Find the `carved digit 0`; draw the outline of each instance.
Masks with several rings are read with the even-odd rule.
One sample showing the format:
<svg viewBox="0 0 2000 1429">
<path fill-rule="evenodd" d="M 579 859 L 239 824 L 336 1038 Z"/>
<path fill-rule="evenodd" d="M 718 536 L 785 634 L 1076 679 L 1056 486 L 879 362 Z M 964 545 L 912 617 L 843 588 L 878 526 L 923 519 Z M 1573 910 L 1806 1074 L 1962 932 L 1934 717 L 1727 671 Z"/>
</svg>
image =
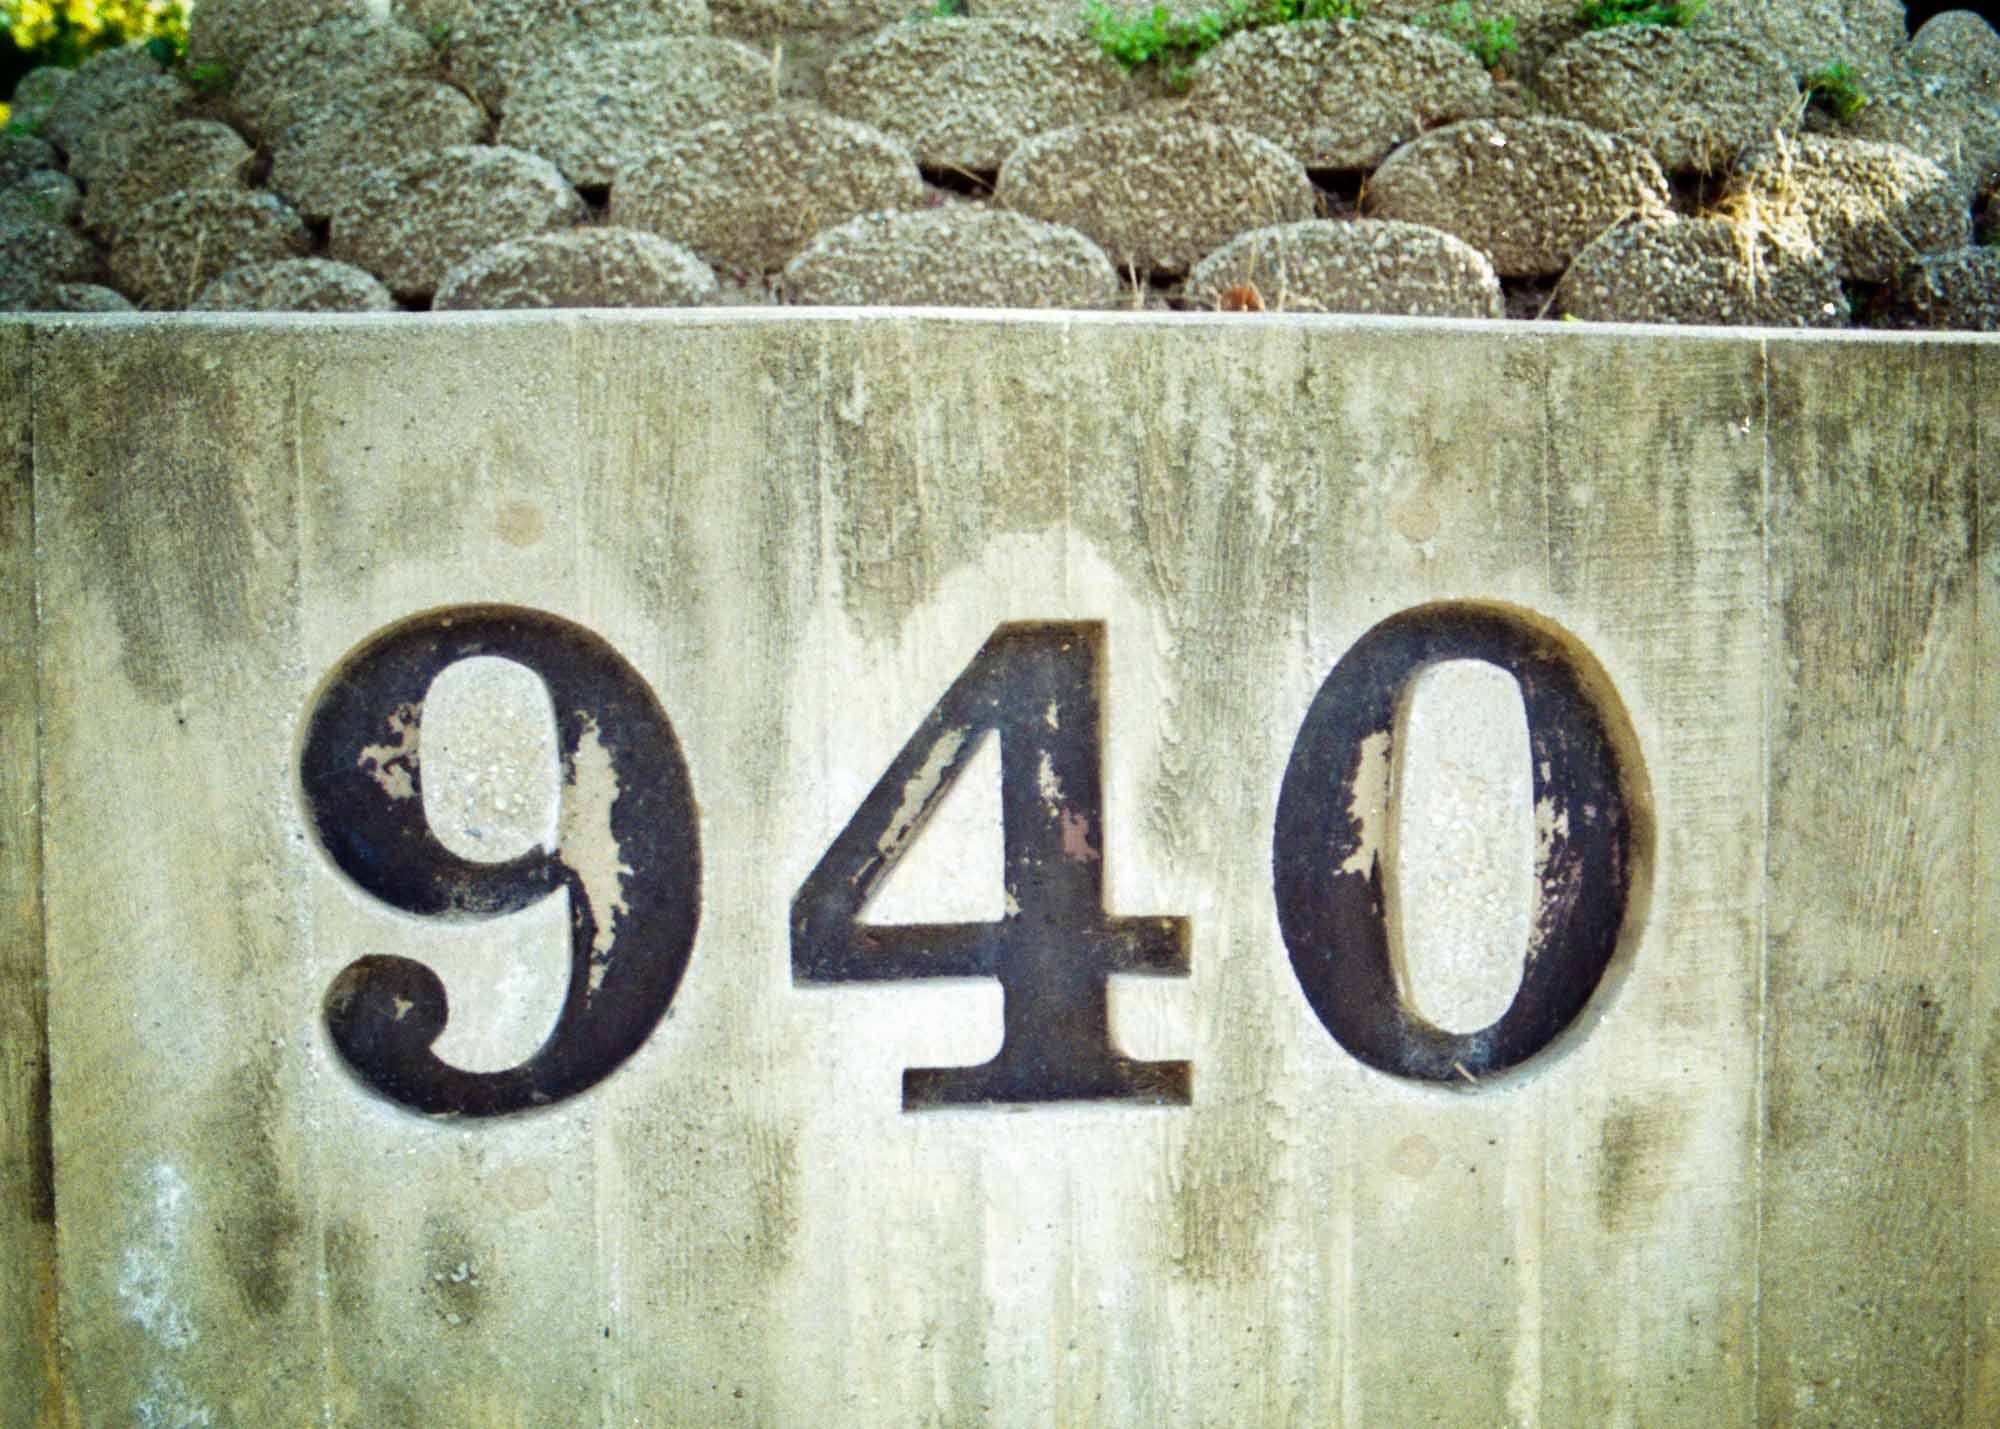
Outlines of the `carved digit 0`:
<svg viewBox="0 0 2000 1429">
<path fill-rule="evenodd" d="M 431 1051 L 449 1016 L 443 984 L 425 964 L 392 954 L 363 956 L 342 970 L 325 995 L 325 1014 L 334 1047 L 365 1084 L 402 1105 L 430 1114 L 489 1116 L 550 1104 L 594 1086 L 637 1050 L 667 1011 L 688 961 L 699 916 L 700 857 L 697 818 L 688 772 L 671 724 L 644 680 L 606 641 L 584 628 L 546 613 L 509 606 L 463 606 L 427 613 L 384 629 L 343 660 L 330 676 L 308 715 L 299 763 L 303 797 L 312 827 L 330 859 L 365 891 L 392 907 L 424 917 L 475 921 L 519 911 L 561 889 L 568 891 L 571 935 L 570 980 L 559 1017 L 542 1047 L 528 1060 L 504 1071 L 476 1073 L 449 1066 Z M 532 670 L 545 682 L 555 712 L 563 777 L 558 843 L 497 864 L 467 861 L 444 847 L 428 824 L 422 799 L 421 712 L 433 678 L 458 660 L 480 655 L 504 657 Z"/>
</svg>

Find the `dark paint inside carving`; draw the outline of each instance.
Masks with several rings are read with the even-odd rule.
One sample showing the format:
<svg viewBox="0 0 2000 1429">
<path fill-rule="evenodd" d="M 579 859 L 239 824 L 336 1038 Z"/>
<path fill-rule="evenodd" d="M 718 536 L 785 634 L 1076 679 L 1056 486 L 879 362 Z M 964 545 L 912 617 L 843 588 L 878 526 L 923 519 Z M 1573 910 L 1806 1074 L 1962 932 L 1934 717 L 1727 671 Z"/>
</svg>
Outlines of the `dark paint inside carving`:
<svg viewBox="0 0 2000 1429">
<path fill-rule="evenodd" d="M 1094 623 L 1001 626 L 923 721 L 802 886 L 792 907 L 794 975 L 802 983 L 989 977 L 1002 983 L 1004 1002 L 1002 1046 L 990 1061 L 980 1066 L 906 1069 L 903 1086 L 904 1109 L 1096 1099 L 1179 1105 L 1190 1100 L 1188 1063 L 1135 1061 L 1114 1049 L 1109 1026 L 1107 975 L 1114 973 L 1187 974 L 1186 920 L 1169 917 L 1112 917 L 1104 910 L 1099 688 L 1104 630 Z M 1006 915 L 997 922 L 938 925 L 871 925 L 860 921 L 867 901 L 990 731 L 1000 738 Z"/>
<path fill-rule="evenodd" d="M 1371 1067 L 1402 1077 L 1465 1086 L 1518 1065 L 1548 1047 L 1584 1010 L 1615 954 L 1633 896 L 1636 839 L 1633 785 L 1603 711 L 1563 642 L 1520 613 L 1493 606 L 1449 604 L 1407 610 L 1372 627 L 1338 662 L 1323 683 L 1300 730 L 1281 788 L 1273 841 L 1274 883 L 1281 931 L 1299 982 L 1318 1017 L 1343 1048 Z M 1444 1031 L 1410 1006 L 1397 979 L 1387 923 L 1382 859 L 1368 856 L 1370 838 L 1351 805 L 1369 743 L 1384 751 L 1394 738 L 1399 700 L 1425 667 L 1458 659 L 1485 660 L 1515 676 L 1526 712 L 1541 849 L 1537 870 L 1538 908 L 1518 990 L 1509 1008 L 1487 1028 L 1463 1034 Z"/>
<path fill-rule="evenodd" d="M 669 720 L 640 675 L 602 637 L 558 617 L 516 606 L 463 606 L 429 613 L 387 628 L 350 655 L 332 675 L 309 715 L 300 760 L 301 787 L 311 825 L 332 861 L 368 893 L 398 910 L 446 919 L 482 919 L 519 911 L 562 888 L 570 893 L 571 975 L 559 1019 L 541 1048 L 528 1061 L 504 1071 L 475 1073 L 451 1067 L 431 1051 L 449 1016 L 443 985 L 429 966 L 391 953 L 360 956 L 335 978 L 325 997 L 325 1016 L 335 1049 L 364 1082 L 390 1100 L 429 1114 L 487 1117 L 554 1103 L 594 1086 L 637 1050 L 667 1012 L 689 958 L 699 916 L 700 855 L 697 815 L 686 765 Z M 605 874 L 591 878 L 585 857 L 602 859 L 604 850 L 537 849 L 498 864 L 467 861 L 443 846 L 427 823 L 422 796 L 421 711 L 432 680 L 449 665 L 478 655 L 515 660 L 543 678 L 555 712 L 567 801 L 577 785 L 579 755 L 589 749 L 612 793 L 603 843 L 614 854 L 616 899 L 604 899 Z M 592 884 L 610 907 L 593 906 Z"/>
</svg>

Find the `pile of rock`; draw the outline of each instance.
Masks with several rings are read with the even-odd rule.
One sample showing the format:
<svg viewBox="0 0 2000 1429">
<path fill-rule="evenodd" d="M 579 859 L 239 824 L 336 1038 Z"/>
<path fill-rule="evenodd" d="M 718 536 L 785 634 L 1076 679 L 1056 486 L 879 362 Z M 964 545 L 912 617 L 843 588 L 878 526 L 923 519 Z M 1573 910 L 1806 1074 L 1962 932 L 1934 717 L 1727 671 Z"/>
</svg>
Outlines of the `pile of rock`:
<svg viewBox="0 0 2000 1429">
<path fill-rule="evenodd" d="M 137 48 L 24 80 L 0 152 L 0 308 L 70 311 L 189 308 L 312 311 L 755 303 L 1187 308 L 1823 326 L 1867 324 L 2000 329 L 2000 247 L 1988 246 L 2000 183 L 2000 34 L 1967 11 L 1939 16 L 1906 41 L 1898 0 L 1717 0 L 1697 27 L 1581 30 L 1571 0 L 1490 0 L 1475 13 L 1513 18 L 1520 50 L 1491 72 L 1441 26 L 1436 2 L 1376 0 L 1366 18 L 1243 31 L 1202 57 L 1181 90 L 1105 58 L 1071 0 L 966 0 L 957 16 L 913 16 L 904 0 L 199 0 L 187 62 L 169 74 Z M 1809 103 L 1801 82 L 1839 63 L 1872 101 L 1845 120 Z"/>
</svg>

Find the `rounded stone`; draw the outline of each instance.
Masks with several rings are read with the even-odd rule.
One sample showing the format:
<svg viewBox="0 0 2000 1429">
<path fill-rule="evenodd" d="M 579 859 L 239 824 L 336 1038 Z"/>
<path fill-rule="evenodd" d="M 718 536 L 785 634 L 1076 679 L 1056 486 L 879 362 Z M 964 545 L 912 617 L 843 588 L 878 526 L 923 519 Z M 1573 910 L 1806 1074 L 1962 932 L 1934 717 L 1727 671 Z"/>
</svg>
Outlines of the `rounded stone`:
<svg viewBox="0 0 2000 1429">
<path fill-rule="evenodd" d="M 169 124 L 106 163 L 97 174 L 83 202 L 82 215 L 85 224 L 108 239 L 115 239 L 124 221 L 155 199 L 177 190 L 211 188 L 242 189 L 255 154 L 234 129 L 213 120 L 192 119 Z"/>
<path fill-rule="evenodd" d="M 10 103 L 9 123 L 39 132 L 45 125 L 55 104 L 74 75 L 75 71 L 51 65 L 43 65 L 30 70 L 17 81 Z"/>
<path fill-rule="evenodd" d="M 437 54 L 421 35 L 393 22 L 368 16 L 335 18 L 277 37 L 257 50 L 236 77 L 230 91 L 231 106 L 247 131 L 260 139 L 275 136 L 313 112 L 337 103 L 344 96 L 391 78 L 437 78 Z"/>
<path fill-rule="evenodd" d="M 427 78 L 394 78 L 339 96 L 307 111 L 277 137 L 272 147 L 268 184 L 312 219 L 327 219 L 372 173 L 418 153 L 475 144 L 486 135 L 487 119 L 472 99 L 452 86 Z"/>
<path fill-rule="evenodd" d="M 0 256 L 0 311 L 81 314 L 132 311 L 132 303 L 113 290 L 93 283 L 48 281 L 30 270 L 16 266 Z"/>
<path fill-rule="evenodd" d="M 1308 168 L 1351 170 L 1370 168 L 1403 143 L 1427 129 L 1457 118 L 1491 115 L 1497 102 L 1490 76 L 1464 46 L 1423 28 L 1369 19 L 1274 26 L 1234 34 L 1195 65 L 1186 110 L 1196 120 L 1241 128 L 1277 143 Z"/>
<path fill-rule="evenodd" d="M 2000 32 L 1981 14 L 1968 10 L 1954 10 L 1933 15 L 1914 35 L 1904 56 L 1909 69 L 1929 78 L 1954 80 L 1995 103 L 2000 103 Z"/>
<path fill-rule="evenodd" d="M 82 204 L 81 189 L 67 174 L 52 170 L 37 170 L 0 189 L 0 210 L 58 225 L 69 225 L 77 218 Z"/>
<path fill-rule="evenodd" d="M 745 116 L 772 106 L 770 59 L 744 44 L 708 36 L 689 35 L 627 41 L 586 41 L 572 45 L 521 71 L 499 129 L 498 141 L 548 157 L 577 185 L 609 185 L 624 165 L 675 134 L 708 123 Z"/>
<path fill-rule="evenodd" d="M 97 249 L 77 232 L 46 216 L 10 204 L 0 209 L 0 257 L 14 272 L 30 275 L 41 284 L 92 279 L 100 273 L 102 266 Z"/>
<path fill-rule="evenodd" d="M 836 113 L 871 125 L 910 147 L 921 165 L 991 173 L 1020 142 L 1034 135 L 1108 116 L 1131 105 L 1135 92 L 1124 70 L 1087 39 L 1055 29 L 1002 20 L 948 18 L 913 21 L 887 27 L 843 49 L 827 68 L 824 79 L 825 104 Z"/>
<path fill-rule="evenodd" d="M 188 24 L 188 60 L 192 66 L 215 65 L 235 72 L 268 42 L 301 32 L 326 21 L 368 19 L 375 13 L 367 0 L 201 0 L 191 8 Z"/>
<path fill-rule="evenodd" d="M 396 302 L 386 287 L 370 273 L 348 264 L 324 259 L 296 258 L 237 266 L 217 276 L 202 291 L 190 307 L 200 311 L 299 312 L 379 312 L 396 310 Z"/>
<path fill-rule="evenodd" d="M 1025 142 L 1002 165 L 995 196 L 1000 205 L 1046 221 L 1071 226 L 1095 241 L 1120 268 L 1147 274 L 1179 274 L 1237 234 L 1276 223 L 1300 221 L 1315 216 L 1317 197 L 1302 165 L 1273 142 L 1246 131 L 1175 116 L 1137 116 L 1064 129 Z"/>
<path fill-rule="evenodd" d="M 1904 70 L 1889 81 L 1868 86 L 1868 104 L 1846 124 L 1830 129 L 1834 137 L 1866 139 L 1899 145 L 1932 161 L 1945 171 L 1966 198 L 2000 187 L 2000 105 L 1956 76 Z"/>
<path fill-rule="evenodd" d="M 1717 219 L 1662 216 L 1616 225 L 1582 251 L 1556 286 L 1551 305 L 1558 314 L 1589 321 L 1754 326 L 1842 327 L 1850 316 L 1834 266 L 1813 249 L 1780 241 L 1779 237 L 1752 224 Z"/>
<path fill-rule="evenodd" d="M 1885 282 L 1921 255 L 1965 246 L 1970 236 L 1970 207 L 1952 179 L 1936 164 L 1901 146 L 1869 141 L 1805 135 L 1757 151 L 1738 165 L 1723 205 L 1764 215 L 1766 227 L 1795 226 L 1834 263 L 1842 277 L 1867 282 Z"/>
<path fill-rule="evenodd" d="M 1430 132 L 1393 153 L 1371 176 L 1365 197 L 1370 215 L 1419 223 L 1454 234 L 1486 253 L 1501 277 L 1543 277 L 1560 273 L 1586 242 L 1620 219 L 1664 211 L 1668 205 L 1668 183 L 1654 158 L 1635 142 L 1566 119 L 1471 119 Z"/>
<path fill-rule="evenodd" d="M 1253 310 L 1500 319 L 1504 314 L 1501 288 L 1490 262 L 1477 249 L 1439 230 L 1401 221 L 1363 219 L 1352 221 L 1310 221 L 1269 227 L 1241 235 L 1197 263 L 1189 275 L 1184 295 L 1191 306 L 1208 310 L 1242 305 Z"/>
<path fill-rule="evenodd" d="M 1506 53 L 1497 67 L 1516 77 L 1531 78 L 1537 74 L 1542 63 L 1586 30 L 1577 18 L 1578 0 L 1473 0 L 1470 18 L 1512 18 L 1515 49 Z M 1365 13 L 1369 19 L 1406 23 L 1434 29 L 1448 38 L 1457 38 L 1445 22 L 1450 8 L 1449 0 L 1368 0 Z"/>
<path fill-rule="evenodd" d="M 164 75 L 144 50 L 110 50 L 82 66 L 53 102 L 40 134 L 64 152 L 69 172 L 87 185 L 98 170 L 131 143 L 183 116 L 194 98 L 179 82 Z"/>
<path fill-rule="evenodd" d="M 710 28 L 707 0 L 459 0 L 395 0 L 395 12 L 420 33 L 433 38 L 451 77 L 468 86 L 491 112 L 504 113 L 515 84 L 544 57 L 588 38 L 606 41 L 653 39 L 673 35 L 706 34 Z"/>
<path fill-rule="evenodd" d="M 783 271 L 779 289 L 787 302 L 818 305 L 905 305 L 1004 308 L 1108 308 L 1116 305 L 1120 295 L 1119 277 L 1102 250 L 1076 230 L 1009 212 L 956 204 L 928 210 L 866 214 L 819 234 Z"/>
<path fill-rule="evenodd" d="M 1904 270 L 1890 288 L 1891 311 L 1900 325 L 1934 329 L 1952 329 L 2000 333 L 2000 247 L 1964 247 L 1922 258 Z"/>
<path fill-rule="evenodd" d="M 1550 113 L 1635 139 L 1649 150 L 1664 170 L 1714 173 L 1785 125 L 1799 105 L 1799 89 L 1782 63 L 1772 53 L 1728 35 L 1634 24 L 1586 34 L 1560 50 L 1538 70 L 1537 86 Z"/>
<path fill-rule="evenodd" d="M 52 286 L 47 292 L 43 311 L 74 314 L 122 313 L 136 311 L 132 302 L 114 289 L 93 283 L 60 283 Z"/>
<path fill-rule="evenodd" d="M 496 242 L 562 229 L 581 221 L 587 212 L 581 199 L 555 166 L 539 156 L 504 147 L 459 146 L 419 154 L 368 176 L 332 216 L 330 255 L 376 273 L 399 297 L 418 298 L 429 295 L 452 267 Z"/>
<path fill-rule="evenodd" d="M 1804 76 L 1834 63 L 1846 63 L 1867 80 L 1886 74 L 1908 40 L 1903 0 L 1712 0 L 1703 24 L 1713 33 L 1740 38 L 1776 56 L 1791 75 Z"/>
<path fill-rule="evenodd" d="M 109 255 L 113 284 L 143 307 L 157 309 L 185 307 L 219 274 L 243 263 L 302 255 L 310 244 L 307 232 L 297 213 L 272 194 L 244 190 L 204 189 L 177 191 L 152 201 L 124 222 Z"/>
<path fill-rule="evenodd" d="M 667 307 L 698 306 L 713 300 L 719 288 L 714 272 L 688 249 L 650 233 L 613 227 L 593 227 L 499 244 L 473 255 L 453 269 L 440 284 L 433 305 L 437 310 Z"/>
<path fill-rule="evenodd" d="M 60 158 L 54 146 L 39 138 L 22 132 L 0 134 L 0 185 L 12 184 L 37 171 L 54 170 L 60 168 Z"/>
<path fill-rule="evenodd" d="M 914 158 L 907 149 L 874 129 L 804 107 L 701 126 L 657 147 L 629 165 L 612 187 L 609 215 L 615 224 L 646 229 L 690 247 L 714 264 L 762 273 L 781 269 L 818 231 L 869 211 L 920 206 L 925 192 Z"/>
</svg>

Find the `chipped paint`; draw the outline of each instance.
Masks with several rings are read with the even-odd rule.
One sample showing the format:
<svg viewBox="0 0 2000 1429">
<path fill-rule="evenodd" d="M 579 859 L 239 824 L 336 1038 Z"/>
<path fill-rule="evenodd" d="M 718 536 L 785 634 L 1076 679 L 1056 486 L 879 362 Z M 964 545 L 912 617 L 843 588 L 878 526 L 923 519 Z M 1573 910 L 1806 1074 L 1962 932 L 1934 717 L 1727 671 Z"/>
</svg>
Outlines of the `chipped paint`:
<svg viewBox="0 0 2000 1429">
<path fill-rule="evenodd" d="M 1086 814 L 1063 809 L 1058 815 L 1062 848 L 1065 857 L 1074 862 L 1097 862 L 1099 855 L 1090 843 L 1090 820 Z"/>
<path fill-rule="evenodd" d="M 1358 842 L 1354 851 L 1338 868 L 1338 873 L 1370 876 L 1378 862 L 1385 844 L 1392 770 L 1392 732 L 1386 729 L 1370 734 L 1362 741 L 1347 812 L 1358 830 Z"/>
<path fill-rule="evenodd" d="M 391 799 L 403 800 L 417 797 L 416 772 L 420 759 L 419 746 L 421 731 L 422 701 L 398 705 L 386 722 L 396 741 L 364 746 L 358 753 L 356 766 L 368 774 Z"/>
<path fill-rule="evenodd" d="M 1039 796 L 1051 817 L 1062 816 L 1065 795 L 1060 779 L 1055 770 L 1051 754 L 1045 750 L 1041 754 L 1037 772 L 1037 788 Z"/>
<path fill-rule="evenodd" d="M 922 767 L 905 782 L 901 802 L 875 845 L 883 861 L 893 859 L 912 835 L 937 791 L 947 771 L 966 742 L 969 732 L 967 728 L 952 728 L 943 732 L 933 746 Z"/>
<path fill-rule="evenodd" d="M 601 740 L 595 718 L 580 710 L 581 730 L 567 773 L 559 821 L 561 860 L 579 879 L 595 920 L 589 986 L 592 994 L 600 987 L 613 951 L 615 918 L 629 911 L 623 895 L 623 884 L 635 871 L 626 863 L 612 823 L 612 811 L 621 790 L 609 748 Z"/>
</svg>

